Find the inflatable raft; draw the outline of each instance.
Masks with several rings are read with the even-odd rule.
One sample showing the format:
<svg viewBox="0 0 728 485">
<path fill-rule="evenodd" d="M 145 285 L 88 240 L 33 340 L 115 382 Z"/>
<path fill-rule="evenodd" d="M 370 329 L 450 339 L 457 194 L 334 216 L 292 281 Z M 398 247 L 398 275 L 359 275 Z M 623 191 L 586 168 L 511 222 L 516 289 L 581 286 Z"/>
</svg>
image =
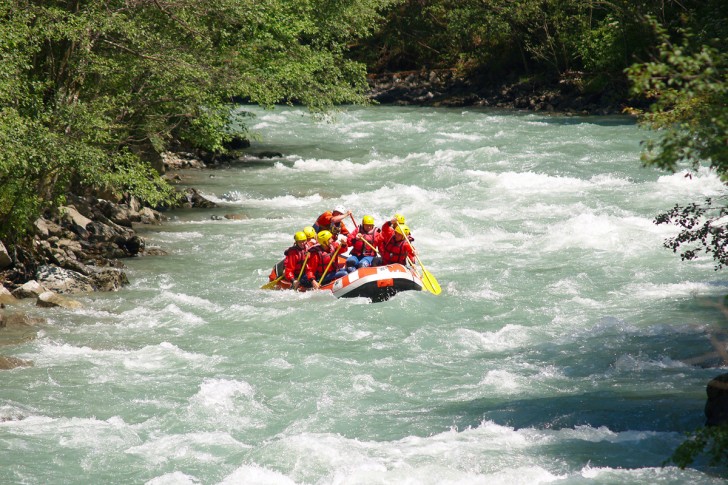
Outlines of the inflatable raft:
<svg viewBox="0 0 728 485">
<path fill-rule="evenodd" d="M 322 286 L 321 290 L 331 291 L 338 298 L 344 298 L 365 297 L 370 299 L 374 302 L 386 301 L 398 292 L 412 290 L 423 291 L 423 283 L 416 271 L 400 264 L 391 264 L 383 266 L 360 268 L 349 274 Z M 273 268 L 270 278 L 273 282 L 284 270 L 282 261 Z M 290 289 L 292 283 L 281 279 L 274 288 L 279 289 Z"/>
</svg>

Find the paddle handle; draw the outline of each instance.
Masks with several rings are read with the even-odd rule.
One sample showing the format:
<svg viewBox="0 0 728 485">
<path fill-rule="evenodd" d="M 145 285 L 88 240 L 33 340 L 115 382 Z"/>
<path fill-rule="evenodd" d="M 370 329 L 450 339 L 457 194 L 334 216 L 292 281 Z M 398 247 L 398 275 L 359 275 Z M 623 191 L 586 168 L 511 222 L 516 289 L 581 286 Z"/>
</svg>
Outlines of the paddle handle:
<svg viewBox="0 0 728 485">
<path fill-rule="evenodd" d="M 365 239 L 361 239 L 365 244 L 375 251 L 375 253 L 379 255 L 379 252 L 377 248 L 375 247 L 370 243 L 366 240 Z"/>
<path fill-rule="evenodd" d="M 337 257 L 338 253 L 341 248 L 341 246 L 339 246 L 331 258 L 327 266 L 318 283 L 320 287 L 322 283 L 322 282 L 333 262 Z"/>
<path fill-rule="evenodd" d="M 303 262 L 302 265 L 301 271 L 299 273 L 298 277 L 296 281 L 298 281 L 300 284 L 300 280 L 304 271 L 305 271 L 306 265 L 310 255 L 311 254 L 307 252 Z"/>
</svg>

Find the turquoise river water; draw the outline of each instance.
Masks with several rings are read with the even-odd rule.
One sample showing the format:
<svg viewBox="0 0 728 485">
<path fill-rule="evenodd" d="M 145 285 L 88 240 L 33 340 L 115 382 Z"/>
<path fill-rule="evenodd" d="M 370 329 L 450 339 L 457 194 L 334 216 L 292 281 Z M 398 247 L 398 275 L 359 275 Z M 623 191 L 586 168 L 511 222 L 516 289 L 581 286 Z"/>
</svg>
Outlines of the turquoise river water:
<svg viewBox="0 0 728 485">
<path fill-rule="evenodd" d="M 617 117 L 565 117 L 479 110 L 378 107 L 344 109 L 321 121 L 296 108 L 284 107 L 268 111 L 251 108 L 250 127 L 262 136 L 249 151 L 278 150 L 283 158 L 245 161 L 225 168 L 182 172 L 185 181 L 220 204 L 218 209 L 173 211 L 164 225 L 138 228 L 149 244 L 170 254 L 126 260 L 131 285 L 115 293 L 82 295 L 83 311 L 26 309 L 47 319 L 36 338 L 2 350 L 5 354 L 33 361 L 34 366 L 0 372 L 0 483 L 259 484 L 346 484 L 723 483 L 713 470 L 701 465 L 685 470 L 662 465 L 688 432 L 704 423 L 705 383 L 725 369 L 693 364 L 711 350 L 710 333 L 723 319 L 708 303 L 728 292 L 728 286 L 709 258 L 686 263 L 661 245 L 677 229 L 652 223 L 658 211 L 725 192 L 717 176 L 706 171 L 693 178 L 640 167 L 640 141 L 648 135 L 628 119 Z M 358 219 L 370 213 L 380 223 L 399 211 L 407 217 L 421 260 L 443 288 L 441 295 L 409 291 L 382 303 L 336 298 L 324 292 L 295 293 L 260 290 L 271 268 L 299 230 L 336 205 L 348 206 Z M 243 214 L 243 220 L 216 220 L 228 213 Z"/>
</svg>

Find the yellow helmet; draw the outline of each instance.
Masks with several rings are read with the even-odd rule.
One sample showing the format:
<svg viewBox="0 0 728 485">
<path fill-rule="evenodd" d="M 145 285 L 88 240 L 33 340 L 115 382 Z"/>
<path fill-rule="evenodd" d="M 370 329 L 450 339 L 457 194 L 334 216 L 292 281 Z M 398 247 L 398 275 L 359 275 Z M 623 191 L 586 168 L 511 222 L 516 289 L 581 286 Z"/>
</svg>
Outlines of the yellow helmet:
<svg viewBox="0 0 728 485">
<path fill-rule="evenodd" d="M 370 215 L 365 215 L 362 220 L 362 224 L 365 225 L 374 225 L 375 221 L 374 222 L 374 217 Z"/>
<path fill-rule="evenodd" d="M 322 230 L 324 231 L 319 232 L 317 236 L 317 239 L 319 243 L 320 244 L 328 246 L 330 241 L 333 236 L 331 232 L 327 230 Z"/>
<path fill-rule="evenodd" d="M 405 224 L 406 221 L 404 216 L 401 214 L 398 213 L 394 215 L 394 217 L 397 221 L 398 224 Z"/>
<path fill-rule="evenodd" d="M 315 230 L 312 226 L 308 226 L 303 229 L 303 233 L 305 234 L 308 239 L 315 238 L 317 234 Z"/>
<path fill-rule="evenodd" d="M 303 231 L 299 231 L 294 234 L 294 239 L 296 242 L 307 241 L 308 238 L 307 238 L 305 233 Z"/>
<path fill-rule="evenodd" d="M 410 234 L 410 230 L 408 226 L 404 224 L 398 224 L 398 225 L 395 230 L 398 233 L 404 236 L 408 236 Z"/>
</svg>

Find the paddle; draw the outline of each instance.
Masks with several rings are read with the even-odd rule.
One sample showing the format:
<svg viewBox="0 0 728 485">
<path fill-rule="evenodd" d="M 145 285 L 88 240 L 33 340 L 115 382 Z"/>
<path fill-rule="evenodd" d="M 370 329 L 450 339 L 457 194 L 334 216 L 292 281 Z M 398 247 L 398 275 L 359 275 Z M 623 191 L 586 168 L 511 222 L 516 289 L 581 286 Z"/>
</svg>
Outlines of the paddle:
<svg viewBox="0 0 728 485">
<path fill-rule="evenodd" d="M 419 257 L 415 256 L 416 261 L 419 263 L 423 272 L 423 282 L 427 290 L 436 295 L 439 295 L 441 292 L 441 288 L 433 274 L 426 270 Z"/>
<path fill-rule="evenodd" d="M 365 239 L 362 238 L 361 240 L 368 246 L 373 250 L 374 250 L 377 255 L 379 255 L 380 254 L 377 248 L 375 247 Z"/>
<path fill-rule="evenodd" d="M 332 257 L 331 257 L 329 262 L 327 266 L 318 283 L 320 287 L 322 282 L 333 262 L 337 257 L 338 253 L 341 248 L 341 246 L 339 246 L 336 250 Z"/>
<path fill-rule="evenodd" d="M 261 289 L 272 289 L 282 280 L 284 276 L 282 275 L 274 280 L 262 286 L 261 285 Z"/>
<path fill-rule="evenodd" d="M 283 279 L 285 275 L 281 275 L 281 276 L 270 282 L 262 286 L 261 285 L 261 289 L 272 289 Z M 302 268 L 300 275 L 299 273 L 298 280 L 300 281 L 301 276 L 306 265 L 309 255 L 309 253 L 307 253 Z"/>
<path fill-rule="evenodd" d="M 306 265 L 310 255 L 311 254 L 307 252 L 304 261 L 303 261 L 301 270 L 299 273 L 296 284 L 291 287 L 295 290 L 296 290 L 300 284 L 300 281 L 303 273 L 306 267 Z"/>
<path fill-rule="evenodd" d="M 439 284 L 434 276 L 428 271 L 426 269 L 417 255 L 415 253 L 415 259 L 419 264 L 422 270 L 423 274 L 423 283 L 426 289 L 435 295 L 439 295 L 441 293 L 441 289 Z M 404 239 L 413 251 L 415 251 L 414 247 L 410 243 L 406 235 L 403 235 Z"/>
<path fill-rule="evenodd" d="M 414 256 L 420 265 L 423 273 L 423 283 L 426 289 L 437 296 L 441 293 L 441 289 L 439 284 L 434 276 L 430 272 L 426 270 L 424 266 L 417 256 Z M 378 254 L 380 254 L 378 250 L 366 240 L 361 239 Z M 404 236 L 407 243 L 413 251 L 415 250 L 407 238 L 407 236 Z M 407 259 L 411 265 L 414 265 L 408 256 Z"/>
</svg>

